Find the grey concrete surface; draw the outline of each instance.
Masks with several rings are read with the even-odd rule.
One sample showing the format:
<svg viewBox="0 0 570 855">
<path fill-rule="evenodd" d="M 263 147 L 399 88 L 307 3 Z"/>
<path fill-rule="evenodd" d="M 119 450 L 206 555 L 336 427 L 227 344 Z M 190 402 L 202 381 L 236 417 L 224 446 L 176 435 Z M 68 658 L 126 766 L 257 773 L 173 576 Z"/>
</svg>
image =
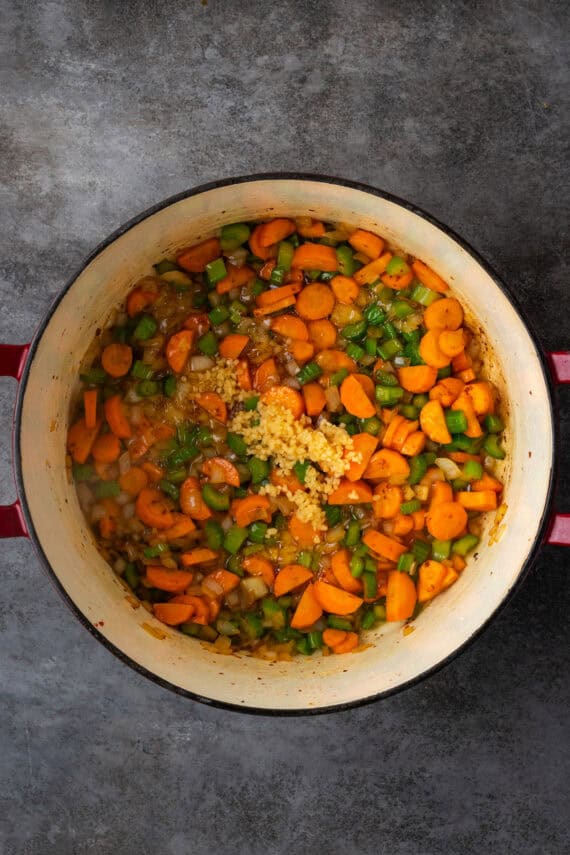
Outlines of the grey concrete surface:
<svg viewBox="0 0 570 855">
<path fill-rule="evenodd" d="M 250 2 L 41 0 L 0 0 L 2 75 L 0 90 L 0 341 L 26 342 L 61 286 L 86 253 L 120 223 L 165 196 L 204 181 L 261 170 L 310 170 L 362 180 L 409 198 L 458 230 L 496 267 L 533 320 L 545 349 L 569 347 L 567 112 L 567 3 L 508 0 L 418 3 L 405 0 Z M 499 853 L 568 853 L 569 703 L 569 560 L 562 548 L 546 547 L 518 594 L 474 646 L 442 671 L 410 691 L 365 708 L 309 719 L 260 718 L 211 709 L 172 695 L 127 669 L 89 636 L 60 601 L 26 540 L 2 542 L 0 601 L 0 851 L 9 855 L 155 855 L 237 855 L 303 855 Z M 0 383 L 0 502 L 13 500 L 8 431 L 16 385 L 4 379 Z M 569 395 L 561 393 L 561 458 L 557 505 L 570 511 Z"/>
</svg>

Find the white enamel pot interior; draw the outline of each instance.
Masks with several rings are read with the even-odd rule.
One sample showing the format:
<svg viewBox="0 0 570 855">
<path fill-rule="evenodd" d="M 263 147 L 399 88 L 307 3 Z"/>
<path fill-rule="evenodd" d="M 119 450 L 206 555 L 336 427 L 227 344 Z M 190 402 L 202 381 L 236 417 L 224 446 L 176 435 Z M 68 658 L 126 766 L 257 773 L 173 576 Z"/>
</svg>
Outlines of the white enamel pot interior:
<svg viewBox="0 0 570 855">
<path fill-rule="evenodd" d="M 132 666 L 166 686 L 206 702 L 262 712 L 300 713 L 342 707 L 388 694 L 423 677 L 451 657 L 477 633 L 508 596 L 540 540 L 550 492 L 553 457 L 553 430 L 550 396 L 539 352 L 524 322 L 492 274 L 456 236 L 408 204 L 373 189 L 333 179 L 276 175 L 238 179 L 196 189 L 152 209 L 121 229 L 93 255 L 61 295 L 32 345 L 20 391 L 16 430 L 16 467 L 22 504 L 28 528 L 46 564 L 67 601 L 89 629 Z M 508 465 L 504 468 L 506 515 L 489 543 L 490 520 L 476 560 L 471 560 L 457 583 L 433 601 L 413 623 L 413 632 L 404 636 L 402 624 L 390 624 L 369 634 L 370 647 L 355 655 L 304 658 L 273 664 L 243 655 L 222 656 L 158 622 L 141 607 L 136 608 L 120 580 L 98 554 L 65 469 L 65 442 L 72 399 L 77 393 L 78 370 L 92 339 L 138 278 L 151 272 L 151 264 L 181 248 L 213 235 L 220 226 L 230 222 L 309 214 L 327 221 L 344 221 L 380 234 L 398 247 L 422 258 L 450 283 L 467 310 L 470 325 L 483 331 L 489 347 L 488 374 L 500 390 L 508 417 Z"/>
</svg>

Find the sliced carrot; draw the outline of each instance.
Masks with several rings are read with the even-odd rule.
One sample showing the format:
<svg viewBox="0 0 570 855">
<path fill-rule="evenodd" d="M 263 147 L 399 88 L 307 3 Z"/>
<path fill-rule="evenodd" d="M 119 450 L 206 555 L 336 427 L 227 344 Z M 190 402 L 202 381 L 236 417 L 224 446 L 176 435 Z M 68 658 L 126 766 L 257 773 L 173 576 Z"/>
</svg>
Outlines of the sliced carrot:
<svg viewBox="0 0 570 855">
<path fill-rule="evenodd" d="M 352 482 L 360 480 L 378 444 L 378 438 L 367 433 L 360 433 L 352 436 L 352 450 L 360 456 L 360 462 L 351 462 L 349 467 L 345 474 L 346 478 Z"/>
<path fill-rule="evenodd" d="M 287 386 L 274 386 L 262 393 L 260 400 L 265 404 L 278 406 L 282 408 L 290 411 L 295 419 L 299 419 L 304 412 L 304 404 L 302 395 L 296 390 Z"/>
<path fill-rule="evenodd" d="M 273 585 L 273 590 L 274 596 L 279 597 L 284 595 L 297 588 L 313 578 L 313 574 L 311 570 L 304 566 L 299 564 L 291 564 L 283 567 L 279 570 Z"/>
<path fill-rule="evenodd" d="M 386 600 L 386 620 L 390 622 L 405 620 L 409 619 L 413 614 L 416 604 L 417 599 L 416 588 L 410 576 L 406 573 L 394 570 L 389 573 Z"/>
<path fill-rule="evenodd" d="M 253 522 L 259 520 L 266 522 L 271 522 L 270 500 L 264 495 L 252 495 L 241 499 L 234 499 L 231 505 L 231 512 L 238 526 L 245 528 Z"/>
<path fill-rule="evenodd" d="M 323 642 L 332 650 L 335 655 L 339 655 L 351 652 L 359 645 L 359 638 L 356 632 L 340 630 L 336 630 L 328 628 L 323 633 Z"/>
<path fill-rule="evenodd" d="M 453 491 L 451 485 L 446 481 L 436 481 L 431 485 L 430 492 L 430 503 L 429 508 L 430 510 L 434 508 L 439 504 L 451 502 L 453 501 Z"/>
<path fill-rule="evenodd" d="M 230 263 L 226 259 L 226 265 L 227 275 L 216 284 L 216 290 L 218 294 L 224 294 L 234 289 L 242 287 L 254 279 L 256 275 L 254 270 L 246 266 L 237 267 Z"/>
<path fill-rule="evenodd" d="M 397 562 L 401 554 L 406 553 L 406 547 L 392 538 L 378 531 L 370 529 L 365 532 L 362 538 L 363 542 L 369 547 L 372 552 L 392 562 Z"/>
<path fill-rule="evenodd" d="M 259 277 L 265 281 L 270 281 L 273 271 L 276 266 L 276 260 L 277 259 L 273 258 L 266 261 L 259 271 Z"/>
<path fill-rule="evenodd" d="M 83 394 L 83 398 L 85 418 L 85 424 L 88 430 L 95 429 L 97 422 L 97 406 L 98 390 L 84 390 Z"/>
<path fill-rule="evenodd" d="M 372 260 L 377 259 L 382 253 L 384 246 L 384 240 L 378 236 L 368 231 L 362 229 L 358 229 L 352 233 L 348 239 L 349 244 L 358 252 L 362 253 Z"/>
<path fill-rule="evenodd" d="M 242 566 L 249 575 L 256 576 L 260 576 L 268 587 L 271 588 L 275 580 L 275 574 L 273 564 L 267 559 L 260 556 L 252 555 L 243 559 Z"/>
<path fill-rule="evenodd" d="M 202 498 L 200 484 L 197 478 L 193 477 L 189 477 L 181 484 L 179 492 L 179 501 L 182 512 L 195 520 L 201 521 L 209 519 L 213 514 Z"/>
<path fill-rule="evenodd" d="M 309 322 L 308 327 L 310 340 L 312 341 L 317 351 L 327 350 L 333 348 L 337 340 L 337 331 L 335 326 L 327 319 L 322 319 Z"/>
<path fill-rule="evenodd" d="M 227 419 L 227 406 L 219 394 L 215 392 L 205 392 L 196 396 L 195 401 L 200 406 L 214 418 L 222 423 L 226 423 Z"/>
<path fill-rule="evenodd" d="M 121 453 L 121 444 L 119 439 L 112 433 L 100 434 L 95 440 L 92 447 L 91 452 L 94 460 L 100 463 L 110 463 L 116 461 L 119 457 Z"/>
<path fill-rule="evenodd" d="M 101 426 L 101 419 L 97 422 L 94 428 L 87 428 L 84 419 L 79 419 L 70 427 L 67 437 L 67 448 L 75 463 L 86 463 Z"/>
<path fill-rule="evenodd" d="M 206 313 L 193 310 L 186 318 L 183 323 L 184 328 L 193 331 L 196 336 L 200 337 L 210 329 L 211 324 L 207 314 Z"/>
<path fill-rule="evenodd" d="M 359 382 L 369 399 L 374 399 L 375 388 L 374 384 L 372 380 L 368 375 L 360 373 L 354 373 L 352 376 Z"/>
<path fill-rule="evenodd" d="M 425 309 L 423 317 L 423 325 L 428 329 L 457 330 L 463 324 L 463 310 L 458 300 L 451 297 L 447 297 L 433 302 L 430 306 Z"/>
<path fill-rule="evenodd" d="M 301 365 L 307 362 L 313 358 L 315 351 L 314 345 L 310 342 L 305 341 L 293 340 L 290 349 L 294 360 Z"/>
<path fill-rule="evenodd" d="M 412 268 L 417 278 L 424 286 L 440 293 L 445 293 L 449 287 L 447 283 L 434 271 L 423 262 L 419 260 L 415 260 L 412 265 Z"/>
<path fill-rule="evenodd" d="M 341 588 L 350 593 L 357 594 L 361 592 L 362 588 L 362 582 L 353 576 L 350 569 L 350 552 L 346 549 L 341 549 L 333 554 L 331 561 L 331 569 L 334 577 Z"/>
<path fill-rule="evenodd" d="M 421 431 L 413 431 L 406 439 L 400 450 L 403 455 L 408 456 L 414 456 L 421 453 L 424 449 L 426 444 L 426 435 Z"/>
<path fill-rule="evenodd" d="M 346 479 L 342 479 L 337 488 L 328 495 L 328 504 L 333 505 L 339 505 L 366 504 L 372 502 L 373 496 L 371 488 L 363 480 L 353 481 Z"/>
<path fill-rule="evenodd" d="M 467 566 L 467 562 L 462 556 L 458 555 L 453 555 L 452 559 L 453 569 L 460 572 Z"/>
<path fill-rule="evenodd" d="M 387 266 L 392 257 L 391 252 L 386 252 L 378 258 L 361 268 L 354 274 L 354 278 L 358 285 L 363 286 L 372 284 L 379 280 L 381 275 L 385 272 Z"/>
<path fill-rule="evenodd" d="M 146 567 L 146 580 L 150 586 L 156 588 L 173 593 L 182 593 L 192 583 L 193 573 L 188 571 L 167 569 L 161 565 L 150 565 Z"/>
<path fill-rule="evenodd" d="M 218 238 L 213 237 L 182 251 L 177 257 L 177 265 L 191 273 L 200 273 L 205 271 L 206 265 L 221 256 L 221 246 Z"/>
<path fill-rule="evenodd" d="M 284 240 L 296 231 L 296 225 L 292 220 L 284 218 L 275 218 L 267 223 L 263 224 L 259 236 L 259 241 L 262 247 L 266 248 Z"/>
<path fill-rule="evenodd" d="M 315 382 L 305 384 L 302 388 L 302 392 L 306 413 L 309 416 L 314 417 L 319 415 L 326 406 L 326 397 L 322 387 Z"/>
<path fill-rule="evenodd" d="M 479 511 L 481 512 L 495 510 L 497 506 L 497 491 L 490 490 L 471 491 L 473 492 L 463 491 L 457 492 L 457 499 L 461 506 L 466 509 L 472 511 Z"/>
<path fill-rule="evenodd" d="M 348 356 L 344 351 L 332 349 L 323 349 L 316 355 L 315 360 L 323 372 L 327 373 L 334 373 L 344 368 L 350 372 L 355 372 L 357 368 L 355 361 Z"/>
<path fill-rule="evenodd" d="M 389 484 L 389 482 L 382 482 L 374 488 L 373 507 L 374 517 L 381 519 L 390 519 L 394 518 L 398 515 L 403 498 L 402 490 L 399 486 Z"/>
<path fill-rule="evenodd" d="M 122 491 L 127 493 L 132 496 L 136 496 L 148 485 L 148 474 L 141 468 L 133 466 L 126 472 L 119 476 L 119 485 Z"/>
<path fill-rule="evenodd" d="M 422 563 L 419 569 L 419 576 L 417 586 L 418 602 L 426 602 L 433 598 L 442 590 L 443 584 L 448 568 L 440 562 L 433 560 L 429 560 Z"/>
<path fill-rule="evenodd" d="M 180 554 L 180 560 L 184 567 L 194 566 L 198 564 L 207 564 L 218 559 L 218 553 L 213 550 L 206 547 L 196 547 L 196 548 Z"/>
<path fill-rule="evenodd" d="M 409 465 L 405 458 L 398 452 L 388 449 L 381 449 L 373 454 L 365 471 L 363 477 L 367 479 L 392 479 L 392 483 L 402 484 L 408 476 L 410 471 Z"/>
<path fill-rule="evenodd" d="M 464 384 L 461 379 L 453 377 L 449 377 L 441 380 L 430 390 L 429 394 L 430 400 L 438 400 L 443 407 L 450 407 L 463 390 Z"/>
<path fill-rule="evenodd" d="M 132 434 L 131 428 L 127 418 L 124 405 L 120 395 L 114 395 L 106 400 L 104 406 L 105 417 L 110 428 L 113 434 L 120 439 L 130 438 Z"/>
<path fill-rule="evenodd" d="M 441 444 L 446 444 L 451 442 L 451 436 L 446 424 L 445 417 L 441 404 L 436 400 L 432 400 L 425 404 L 420 411 L 420 424 L 423 431 L 431 441 Z"/>
<path fill-rule="evenodd" d="M 449 452 L 448 455 L 450 459 L 457 463 L 464 463 L 471 460 L 472 461 L 481 462 L 481 455 L 472 454 L 464 452 Z"/>
<path fill-rule="evenodd" d="M 433 329 L 426 332 L 420 341 L 419 348 L 419 352 L 422 358 L 428 365 L 437 369 L 445 367 L 450 364 L 451 358 L 444 354 L 439 347 L 438 341 L 441 330 L 437 329 Z"/>
<path fill-rule="evenodd" d="M 382 283 L 386 286 L 396 290 L 405 290 L 412 282 L 414 277 L 412 272 L 411 271 L 400 274 L 390 274 L 386 273 L 382 274 L 381 279 Z"/>
<path fill-rule="evenodd" d="M 306 320 L 311 321 L 323 319 L 330 315 L 335 305 L 335 297 L 330 287 L 323 283 L 316 282 L 306 286 L 302 289 L 297 298 L 296 309 L 297 313 Z"/>
<path fill-rule="evenodd" d="M 289 492 L 293 494 L 296 492 L 304 489 L 303 485 L 293 471 L 287 473 L 277 467 L 271 469 L 269 478 L 270 482 L 275 486 L 279 487 L 284 492 Z"/>
<path fill-rule="evenodd" d="M 452 358 L 460 354 L 465 349 L 465 340 L 463 328 L 453 331 L 447 330 L 443 330 L 439 333 L 438 342 L 438 346 L 444 355 Z"/>
<path fill-rule="evenodd" d="M 404 420 L 404 422 L 398 426 L 393 435 L 392 442 L 392 448 L 400 452 L 408 437 L 418 429 L 420 423 L 416 420 L 412 421 L 408 420 Z"/>
<path fill-rule="evenodd" d="M 131 367 L 133 359 L 133 355 L 132 348 L 125 344 L 117 343 L 113 343 L 104 348 L 101 355 L 101 362 L 104 369 L 111 377 L 118 378 L 124 376 L 128 373 Z"/>
<path fill-rule="evenodd" d="M 342 304 L 349 305 L 353 303 L 359 297 L 360 289 L 356 281 L 351 277 L 341 275 L 337 275 L 331 280 L 330 284 L 335 297 L 338 302 Z"/>
<path fill-rule="evenodd" d="M 458 372 L 457 377 L 461 380 L 466 384 L 470 383 L 476 380 L 476 375 L 473 369 L 469 368 Z"/>
<path fill-rule="evenodd" d="M 411 515 L 413 522 L 413 527 L 414 531 L 422 531 L 425 524 L 425 520 L 426 512 L 423 508 L 419 510 L 414 512 Z"/>
<path fill-rule="evenodd" d="M 430 509 L 426 516 L 426 523 L 428 532 L 435 538 L 441 540 L 449 540 L 459 536 L 465 527 L 467 520 L 467 514 L 464 508 L 459 502 L 452 501 L 450 502 L 443 502 Z"/>
<path fill-rule="evenodd" d="M 139 519 L 147 526 L 161 530 L 170 528 L 173 524 L 174 520 L 170 505 L 161 491 L 149 488 L 144 488 L 138 495 L 135 505 L 135 512 Z"/>
<path fill-rule="evenodd" d="M 493 390 L 489 382 L 483 381 L 479 381 L 470 383 L 466 385 L 464 391 L 471 401 L 475 414 L 479 417 L 494 413 L 495 409 L 495 403 Z"/>
<path fill-rule="evenodd" d="M 224 483 L 236 487 L 240 487 L 240 476 L 236 467 L 227 459 L 220 457 L 213 457 L 205 460 L 202 464 L 201 471 L 211 483 L 217 484 Z"/>
<path fill-rule="evenodd" d="M 335 272 L 338 268 L 338 261 L 334 248 L 325 245 L 306 242 L 295 249 L 292 262 L 292 267 L 304 270 L 316 270 L 324 272 Z"/>
<path fill-rule="evenodd" d="M 441 588 L 441 590 L 444 590 L 451 586 L 459 577 L 458 573 L 454 567 L 450 567 L 446 566 L 446 571 Z M 457 557 L 461 556 L 454 556 L 454 560 Z"/>
<path fill-rule="evenodd" d="M 256 304 L 260 307 L 264 307 L 281 303 L 286 298 L 293 297 L 301 291 L 301 285 L 294 283 L 285 285 L 262 292 L 256 298 Z"/>
<path fill-rule="evenodd" d="M 188 604 L 181 604 L 168 602 L 166 603 L 156 603 L 152 606 L 155 617 L 165 624 L 171 626 L 176 626 L 190 621 L 194 613 L 194 609 L 192 605 Z"/>
<path fill-rule="evenodd" d="M 399 427 L 407 421 L 404 417 L 397 413 L 393 413 L 393 416 L 382 438 L 382 445 L 386 448 L 391 448 L 394 436 Z"/>
<path fill-rule="evenodd" d="M 472 368 L 472 360 L 470 356 L 464 351 L 452 359 L 452 369 L 454 373 L 458 373 L 465 370 Z"/>
<path fill-rule="evenodd" d="M 164 476 L 164 472 L 162 468 L 155 463 L 151 461 L 145 461 L 141 466 L 142 469 L 147 476 L 151 483 L 155 483 L 161 480 Z"/>
<path fill-rule="evenodd" d="M 142 284 L 134 288 L 129 294 L 127 298 L 126 305 L 128 315 L 132 318 L 142 312 L 151 305 L 158 299 L 159 293 L 158 285 L 155 279 L 148 277 Z"/>
<path fill-rule="evenodd" d="M 503 486 L 500 481 L 485 472 L 480 480 L 478 479 L 472 482 L 471 487 L 472 490 L 477 492 L 490 490 L 499 493 L 503 491 Z"/>
<path fill-rule="evenodd" d="M 483 432 L 478 420 L 470 397 L 464 389 L 457 399 L 453 402 L 451 409 L 461 411 L 465 414 L 467 421 L 467 428 L 465 431 L 466 437 L 475 438 L 481 436 Z"/>
<path fill-rule="evenodd" d="M 99 527 L 100 533 L 102 538 L 107 539 L 111 539 L 115 533 L 117 528 L 117 524 L 115 519 L 106 515 L 99 520 Z"/>
<path fill-rule="evenodd" d="M 193 611 L 191 618 L 192 622 L 203 625 L 208 624 L 212 619 L 212 611 L 211 604 L 216 601 L 204 598 L 199 596 L 187 594 L 180 594 L 173 597 L 169 602 L 172 604 L 182 604 L 192 607 Z M 219 611 L 219 607 L 215 614 L 217 615 Z"/>
<path fill-rule="evenodd" d="M 342 615 L 352 614 L 361 606 L 363 602 L 362 598 L 320 580 L 317 580 L 313 586 L 315 597 L 321 606 L 323 610 L 333 614 Z"/>
<path fill-rule="evenodd" d="M 249 391 L 253 388 L 252 383 L 248 359 L 242 359 L 237 361 L 236 370 L 236 379 L 241 390 Z"/>
<path fill-rule="evenodd" d="M 397 372 L 400 385 L 406 390 L 415 394 L 427 392 L 432 388 L 437 378 L 437 368 L 427 365 L 420 365 L 416 366 L 409 366 L 400 368 Z"/>
<path fill-rule="evenodd" d="M 305 238 L 319 238 L 325 235 L 325 225 L 320 221 L 304 217 L 296 218 L 296 228 L 300 235 Z"/>
<path fill-rule="evenodd" d="M 194 333 L 190 330 L 182 330 L 170 337 L 167 343 L 165 352 L 167 361 L 173 372 L 179 374 L 184 370 L 194 342 Z"/>
<path fill-rule="evenodd" d="M 321 616 L 323 611 L 314 593 L 314 585 L 309 584 L 305 589 L 295 611 L 290 624 L 293 629 L 307 629 L 317 621 Z"/>
<path fill-rule="evenodd" d="M 221 356 L 226 359 L 238 359 L 244 349 L 250 341 L 249 336 L 235 333 L 227 335 L 220 343 L 219 350 Z"/>
<path fill-rule="evenodd" d="M 254 309 L 253 312 L 254 317 L 266 317 L 273 314 L 296 305 L 296 300 L 294 296 L 290 296 L 260 307 Z"/>
<path fill-rule="evenodd" d="M 349 413 L 359 418 L 369 418 L 375 415 L 376 411 L 375 407 L 370 400 L 359 381 L 353 375 L 349 375 L 343 381 L 340 388 L 340 398 L 343 405 Z"/>
<path fill-rule="evenodd" d="M 298 516 L 293 513 L 288 522 L 288 529 L 291 535 L 298 545 L 304 548 L 312 548 L 319 539 L 319 533 L 310 523 L 300 520 Z"/>
<path fill-rule="evenodd" d="M 393 521 L 393 534 L 397 536 L 404 536 L 410 533 L 414 527 L 414 522 L 411 516 L 398 513 Z"/>
<path fill-rule="evenodd" d="M 240 584 L 240 577 L 233 573 L 222 568 L 220 568 L 208 574 L 206 578 L 216 582 L 223 590 L 224 595 L 226 595 L 235 589 Z"/>
<path fill-rule="evenodd" d="M 309 331 L 307 325 L 299 318 L 292 315 L 284 315 L 271 320 L 270 327 L 272 331 L 282 336 L 295 340 L 308 341 L 309 337 Z"/>
<path fill-rule="evenodd" d="M 262 246 L 261 239 L 263 232 L 264 224 L 260 224 L 253 229 L 248 242 L 252 254 L 258 258 L 266 260 L 277 255 L 277 245 Z"/>
<path fill-rule="evenodd" d="M 255 372 L 253 383 L 254 387 L 257 391 L 264 392 L 270 388 L 280 383 L 280 375 L 274 358 L 269 358 L 259 365 Z"/>
</svg>

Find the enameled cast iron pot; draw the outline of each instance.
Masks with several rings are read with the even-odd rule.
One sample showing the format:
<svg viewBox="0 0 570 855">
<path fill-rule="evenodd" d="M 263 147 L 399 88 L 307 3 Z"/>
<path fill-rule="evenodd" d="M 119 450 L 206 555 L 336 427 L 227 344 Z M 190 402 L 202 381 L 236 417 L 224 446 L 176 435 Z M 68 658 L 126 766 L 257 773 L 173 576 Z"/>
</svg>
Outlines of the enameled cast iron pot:
<svg viewBox="0 0 570 855">
<path fill-rule="evenodd" d="M 3 345 L 0 350 L 0 373 L 20 380 L 14 427 L 14 461 L 19 499 L 13 505 L 0 508 L 0 536 L 30 536 L 51 579 L 77 617 L 96 638 L 132 667 L 164 686 L 203 702 L 254 712 L 303 713 L 343 708 L 387 695 L 430 674 L 465 646 L 508 598 L 543 541 L 570 543 L 570 515 L 550 516 L 555 450 L 555 429 L 548 363 L 501 281 L 464 241 L 413 205 L 369 187 L 338 179 L 290 174 L 268 174 L 208 184 L 166 200 L 120 228 L 98 247 L 61 292 L 30 345 Z M 489 374 L 500 390 L 508 415 L 505 501 L 509 509 L 488 546 L 489 525 L 476 561 L 472 560 L 455 585 L 431 603 L 414 623 L 415 630 L 404 637 L 401 624 L 388 624 L 371 634 L 371 646 L 357 655 L 304 658 L 273 664 L 245 656 L 221 656 L 158 622 L 141 607 L 136 608 L 118 578 L 98 554 L 65 469 L 65 439 L 78 370 L 90 341 L 138 278 L 149 273 L 155 260 L 212 235 L 222 224 L 281 216 L 292 217 L 310 214 L 326 221 L 346 221 L 380 234 L 435 268 L 452 286 L 466 308 L 468 323 L 481 330 L 489 345 Z M 570 354 L 550 355 L 554 382 L 570 382 Z"/>
</svg>

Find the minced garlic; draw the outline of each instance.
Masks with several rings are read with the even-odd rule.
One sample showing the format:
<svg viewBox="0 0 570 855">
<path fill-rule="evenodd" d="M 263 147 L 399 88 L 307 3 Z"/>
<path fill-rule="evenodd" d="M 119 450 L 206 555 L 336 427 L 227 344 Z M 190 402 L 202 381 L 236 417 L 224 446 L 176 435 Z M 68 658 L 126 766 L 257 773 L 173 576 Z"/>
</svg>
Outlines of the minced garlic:
<svg viewBox="0 0 570 855">
<path fill-rule="evenodd" d="M 230 404 L 238 402 L 251 395 L 250 391 L 245 393 L 239 386 L 236 373 L 237 361 L 229 359 L 217 359 L 214 366 L 203 371 L 189 372 L 186 377 L 186 382 L 184 386 L 184 395 L 191 397 L 206 392 L 217 392 L 226 404 Z"/>
</svg>

